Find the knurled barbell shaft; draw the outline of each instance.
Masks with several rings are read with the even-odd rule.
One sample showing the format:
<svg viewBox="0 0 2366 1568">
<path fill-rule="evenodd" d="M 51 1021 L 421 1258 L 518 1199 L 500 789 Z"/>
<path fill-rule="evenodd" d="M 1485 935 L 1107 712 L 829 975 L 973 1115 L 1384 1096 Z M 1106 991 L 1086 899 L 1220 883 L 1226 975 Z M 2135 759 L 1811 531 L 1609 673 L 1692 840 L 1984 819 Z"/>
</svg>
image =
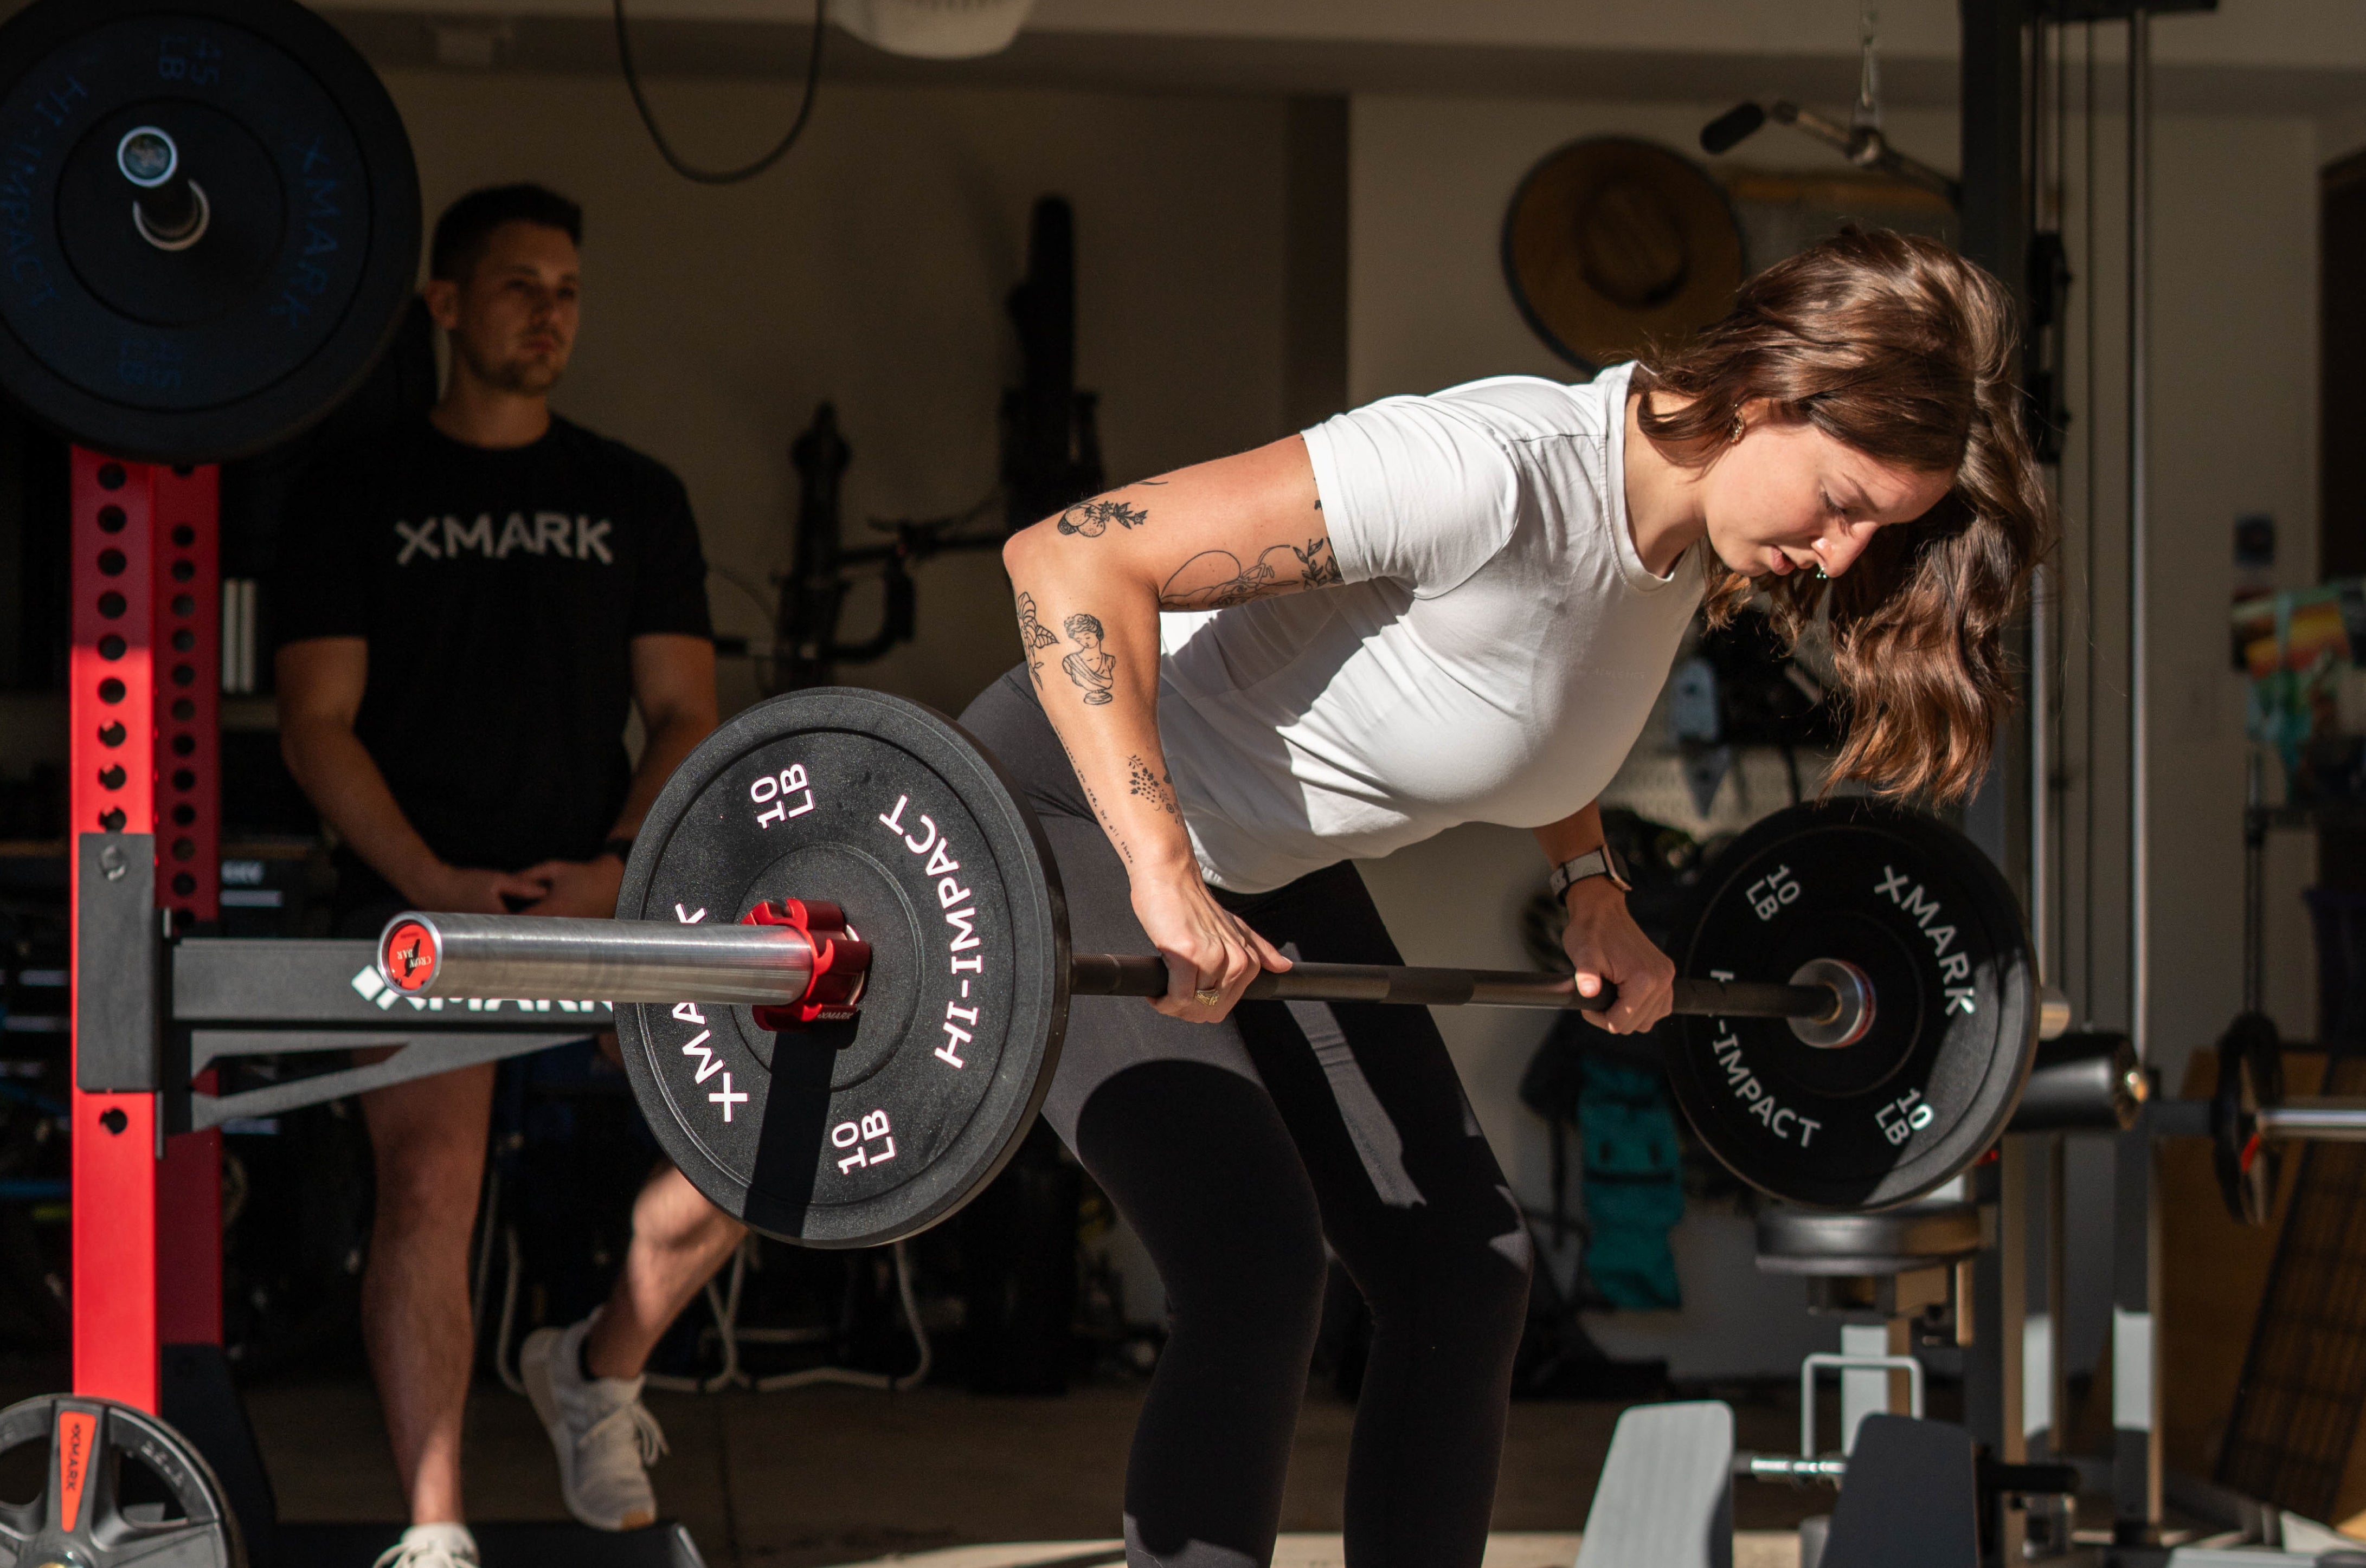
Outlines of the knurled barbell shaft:
<svg viewBox="0 0 2366 1568">
<path fill-rule="evenodd" d="M 1613 987 L 1592 998 L 1579 994 L 1571 977 L 1538 971 L 1478 970 L 1445 968 L 1299 963 L 1288 971 L 1268 971 L 1251 980 L 1245 996 L 1253 1000 L 1362 1002 L 1450 1006 L 1486 1005 L 1605 1011 L 1617 1001 Z M 1831 986 L 1683 979 L 1675 980 L 1675 1013 L 1736 1016 L 1823 1018 L 1832 1014 L 1838 1002 Z M 1072 959 L 1072 994 L 1155 997 L 1167 993 L 1169 979 L 1163 958 L 1079 954 Z"/>
<path fill-rule="evenodd" d="M 558 917 L 404 913 L 389 923 L 380 942 L 379 961 L 398 991 L 424 997 L 583 998 L 645 1004 L 687 1002 L 783 1005 L 801 1000 L 810 978 L 813 950 L 803 935 L 788 926 L 635 922 Z M 1258 975 L 1245 992 L 1252 999 L 1606 1010 L 1616 1001 L 1615 990 L 1583 997 L 1570 977 L 1541 972 L 1302 963 L 1290 970 Z M 1706 1014 L 1817 1019 L 1830 1016 L 1840 1003 L 1831 986 L 1678 979 L 1674 1011 Z M 1071 961 L 1071 992 L 1079 995 L 1157 997 L 1169 989 L 1166 961 L 1153 956 L 1076 955 Z M 426 946 L 404 935 L 423 931 Z"/>
</svg>

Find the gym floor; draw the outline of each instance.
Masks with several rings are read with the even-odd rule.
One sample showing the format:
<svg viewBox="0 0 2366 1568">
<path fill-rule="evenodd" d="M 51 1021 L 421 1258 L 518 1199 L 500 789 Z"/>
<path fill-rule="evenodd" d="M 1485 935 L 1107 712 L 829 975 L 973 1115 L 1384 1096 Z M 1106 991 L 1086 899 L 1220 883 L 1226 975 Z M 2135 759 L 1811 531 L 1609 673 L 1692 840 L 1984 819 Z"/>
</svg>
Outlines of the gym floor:
<svg viewBox="0 0 2366 1568">
<path fill-rule="evenodd" d="M 1137 1386 L 1084 1386 L 1061 1398 L 983 1397 L 936 1386 L 900 1394 L 818 1387 L 774 1394 L 649 1395 L 673 1450 L 653 1472 L 663 1510 L 686 1524 L 713 1568 L 815 1568 L 981 1542 L 1105 1540 L 1113 1533 L 1130 1435 L 1143 1394 Z M 268 1385 L 249 1392 L 250 1408 L 286 1518 L 335 1520 L 395 1518 L 399 1499 L 369 1388 L 357 1383 Z M 1494 1522 L 1498 1531 L 1574 1534 L 1583 1521 L 1620 1406 L 1610 1403 L 1521 1403 L 1514 1405 Z M 471 1401 L 468 1462 L 471 1510 L 488 1518 L 564 1518 L 549 1448 L 527 1402 L 491 1385 Z M 1301 1420 L 1284 1516 L 1285 1530 L 1335 1534 L 1353 1408 L 1325 1390 L 1311 1395 Z M 1736 1494 L 1742 1527 L 1783 1528 L 1830 1506 L 1830 1495 L 1752 1485 Z M 1786 1450 L 1797 1446 L 1796 1406 L 1769 1402 L 1738 1407 L 1742 1446 Z"/>
<path fill-rule="evenodd" d="M 1106 1541 L 1113 1532 L 1129 1439 L 1144 1391 L 1134 1384 L 1083 1386 L 1060 1398 L 986 1397 L 934 1386 L 898 1395 L 825 1386 L 773 1394 L 648 1395 L 672 1450 L 653 1473 L 663 1510 L 687 1525 L 711 1568 L 819 1568 L 988 1542 Z M 370 1386 L 359 1378 L 263 1383 L 245 1394 L 285 1520 L 331 1522 L 397 1518 L 400 1495 Z M 1523 1401 L 1513 1405 L 1494 1528 L 1507 1536 L 1490 1555 L 1490 1568 L 1531 1568 L 1569 1563 L 1621 1405 Z M 560 1519 L 565 1518 L 547 1443 L 525 1399 L 489 1383 L 471 1400 L 467 1444 L 470 1511 L 485 1519 Z M 1338 1508 L 1354 1408 L 1324 1388 L 1311 1393 L 1300 1422 L 1283 1527 L 1316 1539 L 1292 1542 L 1279 1561 L 1296 1568 L 1337 1562 Z M 1736 1490 L 1737 1525 L 1747 1530 L 1788 1531 L 1802 1516 L 1830 1508 L 1829 1494 L 1747 1484 Z M 1796 1401 L 1718 1389 L 1735 1403 L 1741 1447 L 1786 1451 L 1797 1446 Z M 61 1385 L 62 1367 L 0 1366 L 0 1403 Z M 1797 1554 L 1788 1534 L 1752 1540 L 1737 1561 L 1747 1568 L 1791 1568 Z M 943 1558 L 945 1568 L 988 1568 L 1007 1556 L 963 1553 Z"/>
</svg>

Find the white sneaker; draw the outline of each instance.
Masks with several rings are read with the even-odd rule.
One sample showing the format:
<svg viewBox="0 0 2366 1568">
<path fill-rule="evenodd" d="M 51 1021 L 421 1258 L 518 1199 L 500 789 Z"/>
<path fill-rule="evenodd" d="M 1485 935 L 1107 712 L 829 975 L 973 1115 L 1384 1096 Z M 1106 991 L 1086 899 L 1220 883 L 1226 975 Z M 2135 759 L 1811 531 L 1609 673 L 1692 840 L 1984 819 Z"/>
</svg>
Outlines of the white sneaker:
<svg viewBox="0 0 2366 1568">
<path fill-rule="evenodd" d="M 479 1568 L 479 1556 L 472 1535 L 466 1526 L 453 1522 L 410 1526 L 397 1543 L 377 1558 L 373 1568 Z"/>
<path fill-rule="evenodd" d="M 571 1514 L 584 1525 L 609 1531 L 638 1529 L 655 1523 L 658 1509 L 645 1469 L 668 1451 L 660 1426 L 640 1401 L 643 1379 L 587 1379 L 581 1374 L 581 1347 L 597 1315 L 564 1329 L 544 1328 L 530 1336 L 521 1350 L 520 1365 L 527 1393 L 557 1450 L 564 1498 Z"/>
</svg>

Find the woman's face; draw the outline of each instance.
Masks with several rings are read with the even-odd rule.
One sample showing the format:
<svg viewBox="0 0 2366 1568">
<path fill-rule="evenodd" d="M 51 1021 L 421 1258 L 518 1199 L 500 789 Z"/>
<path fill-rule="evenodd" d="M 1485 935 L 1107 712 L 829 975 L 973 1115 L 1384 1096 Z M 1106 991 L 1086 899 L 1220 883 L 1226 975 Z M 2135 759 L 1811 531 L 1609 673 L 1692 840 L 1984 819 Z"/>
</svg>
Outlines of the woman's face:
<svg viewBox="0 0 2366 1568">
<path fill-rule="evenodd" d="M 1954 476 L 1883 464 L 1805 421 L 1790 422 L 1767 417 L 1762 403 L 1746 409 L 1744 438 L 1723 450 L 1699 480 L 1708 540 L 1726 566 L 1753 577 L 1820 568 L 1837 578 L 1857 559 L 1878 527 L 1914 521 L 1947 495 Z"/>
</svg>

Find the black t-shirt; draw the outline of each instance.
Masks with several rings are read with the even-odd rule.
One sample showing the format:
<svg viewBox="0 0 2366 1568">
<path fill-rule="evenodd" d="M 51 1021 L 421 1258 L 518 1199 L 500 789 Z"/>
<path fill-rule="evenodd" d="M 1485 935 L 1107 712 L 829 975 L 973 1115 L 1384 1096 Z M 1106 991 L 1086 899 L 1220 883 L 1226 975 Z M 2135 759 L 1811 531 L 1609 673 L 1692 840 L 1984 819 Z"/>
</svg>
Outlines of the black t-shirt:
<svg viewBox="0 0 2366 1568">
<path fill-rule="evenodd" d="M 358 635 L 368 642 L 368 678 L 355 729 L 409 820 L 440 858 L 454 866 L 518 869 L 547 858 L 589 859 L 610 834 L 630 783 L 623 734 L 631 700 L 629 641 L 646 633 L 711 635 L 703 554 L 684 487 L 661 464 L 563 420 L 525 448 L 482 449 L 448 438 L 422 416 L 322 460 L 306 475 L 288 508 L 270 601 L 278 642 Z M 366 890 L 345 887 L 341 904 Z"/>
</svg>

